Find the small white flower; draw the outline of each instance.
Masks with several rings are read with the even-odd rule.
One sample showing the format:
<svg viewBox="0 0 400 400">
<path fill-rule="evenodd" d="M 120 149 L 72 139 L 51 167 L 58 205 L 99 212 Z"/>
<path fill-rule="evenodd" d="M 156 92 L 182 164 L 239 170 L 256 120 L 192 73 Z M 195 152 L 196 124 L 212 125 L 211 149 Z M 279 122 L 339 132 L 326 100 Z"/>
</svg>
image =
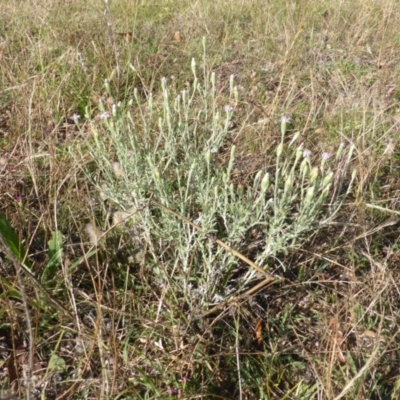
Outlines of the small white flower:
<svg viewBox="0 0 400 400">
<path fill-rule="evenodd" d="M 107 111 L 105 111 L 103 112 L 98 115 L 98 119 L 100 119 L 101 120 L 110 118 L 110 113 Z"/>
<path fill-rule="evenodd" d="M 327 152 L 323 152 L 322 155 L 322 159 L 327 161 L 328 160 L 331 158 L 331 154 Z"/>
<path fill-rule="evenodd" d="M 81 116 L 79 114 L 75 113 L 74 114 L 67 118 L 68 122 L 70 122 L 77 123 L 81 118 Z"/>
<path fill-rule="evenodd" d="M 224 108 L 224 109 L 226 113 L 230 113 L 234 111 L 234 108 L 233 107 L 229 105 L 225 105 Z"/>
<path fill-rule="evenodd" d="M 216 304 L 223 302 L 221 301 L 224 301 L 224 297 L 218 294 L 215 294 L 213 298 L 213 303 L 217 303 Z"/>
</svg>

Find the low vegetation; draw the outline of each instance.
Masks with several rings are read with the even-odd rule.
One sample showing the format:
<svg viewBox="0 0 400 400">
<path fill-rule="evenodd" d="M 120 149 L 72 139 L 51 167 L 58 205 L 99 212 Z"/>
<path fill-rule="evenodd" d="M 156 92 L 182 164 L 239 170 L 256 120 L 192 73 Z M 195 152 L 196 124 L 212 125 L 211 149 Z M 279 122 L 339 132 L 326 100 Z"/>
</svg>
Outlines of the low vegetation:
<svg viewBox="0 0 400 400">
<path fill-rule="evenodd" d="M 16 2 L 3 0 L 0 5 L 0 56 L 0 399 L 398 399 L 400 391 L 399 324 L 399 167 L 399 33 L 400 13 L 395 1 L 260 1 L 113 0 Z"/>
</svg>

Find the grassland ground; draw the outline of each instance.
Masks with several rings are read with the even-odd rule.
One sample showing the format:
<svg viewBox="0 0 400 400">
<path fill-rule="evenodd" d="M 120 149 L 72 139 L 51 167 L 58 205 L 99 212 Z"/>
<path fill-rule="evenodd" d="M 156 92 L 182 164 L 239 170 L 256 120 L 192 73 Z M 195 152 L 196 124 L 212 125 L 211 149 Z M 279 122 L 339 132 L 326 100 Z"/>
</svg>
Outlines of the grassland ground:
<svg viewBox="0 0 400 400">
<path fill-rule="evenodd" d="M 0 10 L 0 398 L 55 399 L 393 399 L 400 398 L 399 309 L 400 289 L 399 210 L 400 54 L 400 10 L 396 0 L 313 1 L 165 0 L 68 0 L 2 0 Z"/>
</svg>

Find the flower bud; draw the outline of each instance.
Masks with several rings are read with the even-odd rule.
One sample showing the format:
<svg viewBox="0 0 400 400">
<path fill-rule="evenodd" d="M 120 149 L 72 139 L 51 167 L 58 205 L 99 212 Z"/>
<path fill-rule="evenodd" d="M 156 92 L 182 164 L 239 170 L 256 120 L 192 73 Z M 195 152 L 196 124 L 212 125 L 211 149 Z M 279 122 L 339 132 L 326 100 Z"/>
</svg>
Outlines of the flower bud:
<svg viewBox="0 0 400 400">
<path fill-rule="evenodd" d="M 309 188 L 308 189 L 306 194 L 305 201 L 306 203 L 310 203 L 314 196 L 315 190 L 314 186 L 313 186 Z"/>
<path fill-rule="evenodd" d="M 205 159 L 207 163 L 207 165 L 209 165 L 211 160 L 211 152 L 209 151 L 207 151 L 205 155 Z"/>
<path fill-rule="evenodd" d="M 291 123 L 291 122 L 290 118 L 286 116 L 282 116 L 281 119 L 281 132 L 282 136 L 284 136 L 286 132 L 287 129 L 287 125 Z"/>
<path fill-rule="evenodd" d="M 284 193 L 286 194 L 290 188 L 291 188 L 293 184 L 293 180 L 292 176 L 289 176 L 286 180 L 284 189 Z"/>
<path fill-rule="evenodd" d="M 301 133 L 299 132 L 301 131 L 297 131 L 294 135 L 292 139 L 289 144 L 289 147 L 293 145 L 293 144 L 299 137 Z"/>
<path fill-rule="evenodd" d="M 191 63 L 191 67 L 193 75 L 197 76 L 196 75 L 196 63 L 195 58 L 192 58 Z"/>
<path fill-rule="evenodd" d="M 231 148 L 231 151 L 230 156 L 231 160 L 234 160 L 235 157 L 236 147 L 234 144 Z"/>
<path fill-rule="evenodd" d="M 263 178 L 261 184 L 261 189 L 263 193 L 268 189 L 269 185 L 269 173 L 266 173 Z"/>
<path fill-rule="evenodd" d="M 280 143 L 277 148 L 277 157 L 279 158 L 281 155 L 283 151 L 283 143 Z"/>
<path fill-rule="evenodd" d="M 332 180 L 333 176 L 333 172 L 330 172 L 323 180 L 322 184 L 322 188 L 324 188 L 330 184 Z"/>
<path fill-rule="evenodd" d="M 229 80 L 230 92 L 232 95 L 234 88 L 234 76 L 235 75 L 231 74 Z"/>
<path fill-rule="evenodd" d="M 313 183 L 315 182 L 318 177 L 319 172 L 318 167 L 313 167 L 310 173 L 310 182 Z"/>
<path fill-rule="evenodd" d="M 308 165 L 307 159 L 304 159 L 300 165 L 300 170 L 303 176 L 304 177 L 307 173 L 309 168 Z"/>
</svg>

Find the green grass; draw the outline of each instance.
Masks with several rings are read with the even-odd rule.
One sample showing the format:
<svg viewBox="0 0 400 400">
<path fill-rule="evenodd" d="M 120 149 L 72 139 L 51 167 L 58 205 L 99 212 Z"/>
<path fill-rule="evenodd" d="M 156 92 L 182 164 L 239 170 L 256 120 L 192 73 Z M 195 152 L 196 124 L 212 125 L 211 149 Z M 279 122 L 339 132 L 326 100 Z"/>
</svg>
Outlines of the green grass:
<svg viewBox="0 0 400 400">
<path fill-rule="evenodd" d="M 19 398 L 42 399 L 397 399 L 399 391 L 398 314 L 399 207 L 398 34 L 400 15 L 395 0 L 339 2 L 243 1 L 94 1 L 13 2 L 1 1 L 0 44 L 0 397 L 13 393 Z"/>
</svg>

